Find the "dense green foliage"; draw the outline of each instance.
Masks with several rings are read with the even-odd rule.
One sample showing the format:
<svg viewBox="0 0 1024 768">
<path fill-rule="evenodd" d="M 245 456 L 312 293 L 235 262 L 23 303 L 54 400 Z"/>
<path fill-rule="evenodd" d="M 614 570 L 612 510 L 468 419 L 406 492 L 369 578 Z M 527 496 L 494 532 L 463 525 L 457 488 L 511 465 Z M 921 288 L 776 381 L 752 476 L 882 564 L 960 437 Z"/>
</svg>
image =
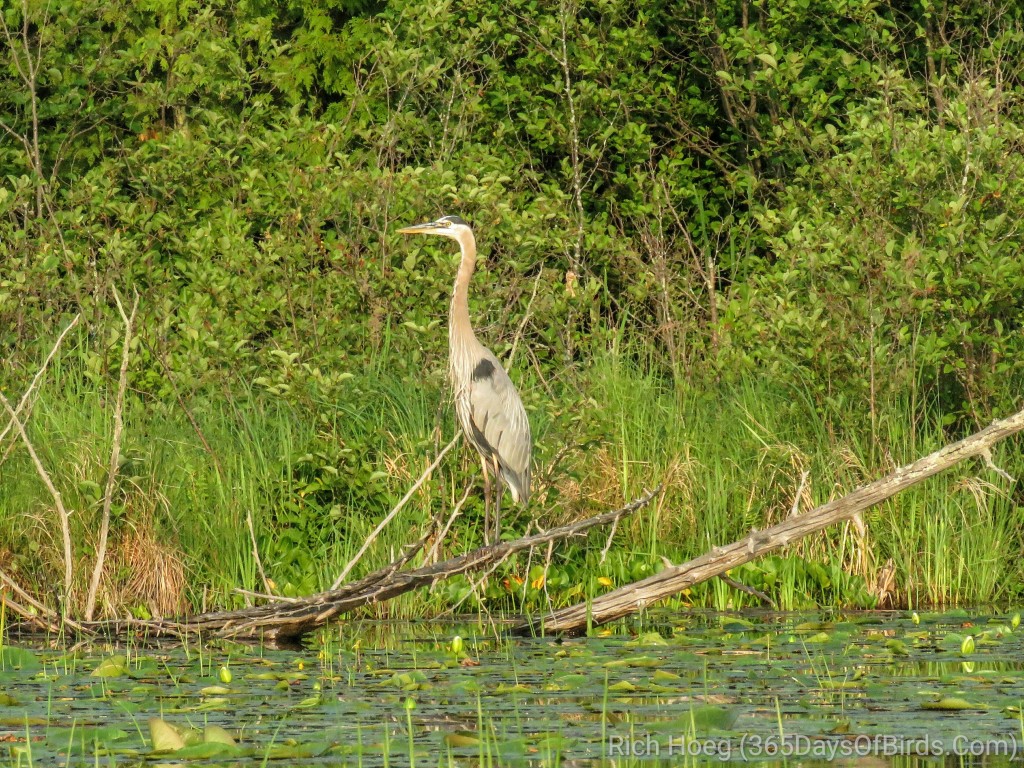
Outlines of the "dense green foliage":
<svg viewBox="0 0 1024 768">
<path fill-rule="evenodd" d="M 397 226 L 455 212 L 476 226 L 482 256 L 470 305 L 481 335 L 511 365 L 535 427 L 540 514 L 547 520 L 619 501 L 664 477 L 670 485 L 659 510 L 636 521 L 606 559 L 586 547 L 564 553 L 545 575 L 555 599 L 571 599 L 636 576 L 789 513 L 804 470 L 811 471 L 805 508 L 1019 406 L 1024 369 L 1024 102 L 1024 12 L 1017 3 L 842 0 L 631 2 L 616 0 L 379 3 L 359 0 L 140 2 L 26 2 L 3 7 L 0 49 L 0 389 L 16 402 L 60 330 L 76 312 L 83 317 L 49 373 L 30 421 L 30 434 L 75 515 L 76 594 L 85 587 L 106 480 L 123 329 L 113 296 L 140 296 L 106 596 L 112 606 L 142 592 L 131 552 L 163 552 L 168 568 L 183 562 L 193 605 L 209 583 L 218 602 L 233 585 L 261 589 L 247 529 L 250 518 L 270 578 L 291 593 L 323 587 L 453 432 L 444 386 L 445 321 L 454 257 L 444 244 L 402 241 Z M 893 557 L 901 601 L 998 599 L 1019 589 L 1020 501 L 970 467 L 891 510 L 859 533 L 831 533 L 747 574 L 771 590 L 772 570 L 797 562 L 806 599 L 868 603 L 877 568 Z M 0 563 L 42 584 L 61 570 L 51 502 L 25 451 L 16 450 L 0 466 Z M 382 537 L 376 563 L 436 514 L 444 516 L 477 472 L 468 456 L 452 461 L 406 515 L 403 530 Z M 517 567 L 524 593 L 546 586 L 525 561 Z M 454 547 L 477 532 L 458 525 Z M 469 583 L 451 584 L 455 598 L 472 593 Z"/>
</svg>

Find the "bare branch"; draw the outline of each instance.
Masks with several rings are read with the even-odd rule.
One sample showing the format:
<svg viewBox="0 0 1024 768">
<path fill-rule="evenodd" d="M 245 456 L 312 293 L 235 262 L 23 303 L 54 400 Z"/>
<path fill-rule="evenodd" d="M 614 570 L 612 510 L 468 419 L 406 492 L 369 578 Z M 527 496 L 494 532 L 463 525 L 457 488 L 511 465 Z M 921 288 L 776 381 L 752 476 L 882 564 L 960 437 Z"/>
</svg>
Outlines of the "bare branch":
<svg viewBox="0 0 1024 768">
<path fill-rule="evenodd" d="M 467 500 L 472 489 L 471 483 L 466 488 L 461 498 L 455 505 L 446 523 L 437 536 L 431 549 L 428 553 L 426 559 L 427 563 L 436 562 L 441 544 L 446 538 L 449 531 L 453 523 L 460 513 L 462 508 Z"/>
<path fill-rule="evenodd" d="M 268 595 L 272 595 L 272 589 L 262 563 L 256 538 L 251 507 L 246 509 L 246 520 L 254 559 L 265 590 Z M 246 595 L 246 592 L 241 593 Z"/>
<path fill-rule="evenodd" d="M 57 352 L 66 336 L 79 322 L 81 315 L 77 314 L 61 333 L 56 341 L 19 402 L 15 412 L 15 418 L 20 417 L 21 412 L 29 404 L 31 396 L 38 386 L 49 364 Z M 0 432 L 0 445 L 14 425 L 14 419 Z M 6 460 L 9 450 L 0 461 L 0 465 Z"/>
<path fill-rule="evenodd" d="M 65 562 L 64 589 L 63 595 L 65 608 L 70 597 L 73 574 L 72 546 L 70 532 L 70 516 L 65 507 L 60 493 L 56 488 L 35 450 L 22 423 L 17 416 L 6 396 L 0 391 L 0 401 L 16 427 L 37 471 L 52 497 L 60 520 Z"/>
<path fill-rule="evenodd" d="M 114 424 L 113 429 L 111 454 L 103 500 L 100 533 L 95 563 L 87 598 L 85 612 L 86 621 L 92 620 L 107 547 L 112 500 L 120 463 L 120 457 L 123 428 L 123 411 L 133 330 L 139 303 L 139 294 L 135 293 L 130 315 L 126 315 L 119 296 L 115 288 L 114 298 L 125 326 L 121 363 L 113 419 Z"/>
<path fill-rule="evenodd" d="M 777 608 L 776 603 L 765 593 L 735 580 L 725 574 L 719 574 L 718 578 L 732 588 L 750 595 L 773 608 Z"/>
<path fill-rule="evenodd" d="M 439 453 L 432 464 L 422 473 L 420 477 L 406 493 L 403 497 L 378 525 L 368 537 L 362 546 L 341 572 L 332 585 L 332 589 L 338 589 L 347 576 L 386 526 L 406 504 L 415 492 L 421 486 L 440 463 L 443 458 L 457 443 L 462 435 L 461 430 Z"/>
<path fill-rule="evenodd" d="M 512 347 L 506 362 L 506 368 L 510 368 L 515 356 L 517 347 L 522 336 L 526 325 L 531 315 L 531 309 L 535 300 L 541 278 L 543 274 L 543 269 L 539 269 L 535 279 L 530 298 L 523 316 L 514 335 Z"/>
<path fill-rule="evenodd" d="M 1007 472 L 994 463 L 991 452 L 987 447 L 979 453 L 988 468 L 1011 483 L 1016 483 L 1016 479 Z"/>
</svg>

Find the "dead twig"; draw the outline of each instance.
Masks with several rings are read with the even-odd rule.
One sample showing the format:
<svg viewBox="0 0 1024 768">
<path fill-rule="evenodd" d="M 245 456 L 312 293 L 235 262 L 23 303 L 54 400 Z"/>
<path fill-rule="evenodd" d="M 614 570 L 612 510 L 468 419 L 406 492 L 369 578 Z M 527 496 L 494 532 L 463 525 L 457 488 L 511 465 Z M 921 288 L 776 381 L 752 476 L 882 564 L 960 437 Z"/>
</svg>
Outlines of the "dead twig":
<svg viewBox="0 0 1024 768">
<path fill-rule="evenodd" d="M 268 592 L 258 592 L 240 588 L 236 588 L 232 591 L 247 598 L 253 598 L 263 600 L 270 602 L 295 602 L 300 598 L 295 598 L 278 595 Z"/>
<path fill-rule="evenodd" d="M 987 467 L 1001 477 L 1005 479 L 1012 484 L 1016 484 L 1016 479 L 1003 469 L 994 463 L 991 452 L 988 447 L 980 452 L 980 455 L 984 461 Z"/>
<path fill-rule="evenodd" d="M 611 548 L 615 534 L 617 530 L 618 520 L 613 522 L 608 534 L 605 545 L 601 552 L 599 560 L 599 564 L 603 565 Z"/>
<path fill-rule="evenodd" d="M 246 508 L 246 520 L 254 559 L 265 590 L 268 595 L 272 595 L 272 589 L 261 560 L 258 547 L 251 508 Z"/>
<path fill-rule="evenodd" d="M 752 596 L 774 609 L 777 608 L 776 603 L 765 593 L 761 591 L 735 580 L 724 574 L 719 574 L 718 578 L 732 588 Z"/>
<path fill-rule="evenodd" d="M 59 628 L 59 615 L 29 594 L 8 574 L 0 568 L 0 585 L 26 603 L 27 607 L 12 599 L 9 595 L 0 593 L 0 599 L 13 609 L 15 613 L 27 622 L 37 624 L 47 631 L 54 631 Z"/>
<path fill-rule="evenodd" d="M 73 556 L 70 529 L 70 514 L 64 506 L 61 494 L 57 489 L 34 448 L 22 423 L 19 419 L 7 398 L 0 391 L 0 401 L 14 424 L 21 438 L 40 477 L 53 499 L 59 517 L 63 546 L 65 571 L 64 576 L 63 603 L 66 610 L 70 596 L 73 577 Z"/>
<path fill-rule="evenodd" d="M 31 397 L 41 381 L 45 372 L 67 335 L 79 322 L 81 315 L 77 314 L 60 334 L 41 366 L 34 376 L 29 386 L 23 395 L 15 410 L 16 417 L 20 417 L 22 410 L 28 409 L 23 420 L 27 423 L 31 410 Z M 13 419 L 0 432 L 0 445 L 2 443 L 14 425 Z M 2 459 L 0 459 L 0 467 L 6 460 L 17 441 L 13 441 L 7 448 Z"/>
<path fill-rule="evenodd" d="M 118 387 L 113 416 L 113 427 L 112 444 L 106 484 L 104 492 L 99 539 L 95 563 L 88 593 L 84 615 L 86 621 L 92 621 L 106 553 L 113 495 L 119 470 L 123 429 L 123 412 L 125 396 L 127 388 L 127 376 L 130 359 L 132 336 L 139 303 L 139 294 L 135 294 L 130 314 L 126 314 L 116 289 L 113 293 L 117 307 L 125 326 L 123 343 L 121 364 L 119 372 Z"/>
<path fill-rule="evenodd" d="M 362 546 L 341 572 L 332 585 L 332 590 L 338 589 L 347 576 L 386 526 L 398 513 L 437 467 L 443 458 L 457 443 L 463 434 L 459 432 L 439 453 L 432 464 L 424 471 L 416 482 L 411 486 L 403 497 L 378 525 L 368 537 Z"/>
<path fill-rule="evenodd" d="M 536 277 L 535 277 L 530 298 L 523 316 L 517 328 L 506 364 L 506 368 L 509 368 L 515 357 L 518 345 L 531 314 L 532 307 L 538 291 L 540 281 L 543 274 L 543 269 L 539 269 Z"/>
<path fill-rule="evenodd" d="M 0 586 L 17 595 L 18 601 L 11 599 L 10 594 L 3 594 L 0 589 L 0 601 L 11 607 L 23 620 L 30 624 L 39 626 L 42 630 L 56 633 L 60 631 L 63 626 L 70 628 L 82 635 L 91 636 L 93 632 L 81 624 L 60 615 L 25 591 L 9 574 L 0 569 Z M 27 605 L 22 605 L 19 601 L 23 601 Z"/>
<path fill-rule="evenodd" d="M 467 485 L 462 497 L 453 507 L 452 512 L 444 526 L 438 534 L 426 558 L 428 564 L 436 561 L 439 553 L 440 546 L 446 538 L 451 527 L 461 512 L 462 508 L 467 500 L 472 489 L 473 485 Z"/>
</svg>

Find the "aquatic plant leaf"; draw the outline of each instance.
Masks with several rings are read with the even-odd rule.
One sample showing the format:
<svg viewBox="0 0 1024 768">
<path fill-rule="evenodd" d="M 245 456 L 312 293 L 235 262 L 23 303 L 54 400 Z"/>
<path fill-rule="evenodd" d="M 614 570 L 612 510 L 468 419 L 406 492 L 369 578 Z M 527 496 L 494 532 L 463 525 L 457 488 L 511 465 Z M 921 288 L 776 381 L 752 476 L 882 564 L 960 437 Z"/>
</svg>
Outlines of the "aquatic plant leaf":
<svg viewBox="0 0 1024 768">
<path fill-rule="evenodd" d="M 269 671 L 267 672 L 257 673 L 246 675 L 246 678 L 258 680 L 276 680 L 286 682 L 291 682 L 304 680 L 308 679 L 309 675 L 303 672 L 273 672 Z"/>
<path fill-rule="evenodd" d="M 457 694 L 466 693 L 474 693 L 480 691 L 481 689 L 479 682 L 471 678 L 458 680 L 447 687 L 447 689 L 453 693 Z"/>
<path fill-rule="evenodd" d="M 100 662 L 92 672 L 90 676 L 101 678 L 112 678 L 121 677 L 127 675 L 129 671 L 124 656 L 110 656 Z"/>
<path fill-rule="evenodd" d="M 217 743 L 235 745 L 236 742 L 232 735 L 224 728 L 217 725 L 212 724 L 206 726 L 203 731 L 203 741 L 209 743 Z"/>
<path fill-rule="evenodd" d="M 931 710 L 949 711 L 972 710 L 977 710 L 988 709 L 985 705 L 974 703 L 959 697 L 944 697 L 937 700 L 924 702 L 920 705 L 922 709 Z"/>
<path fill-rule="evenodd" d="M 739 711 L 715 705 L 702 705 L 691 709 L 690 719 L 697 731 L 703 731 L 709 729 L 727 730 L 731 728 L 739 716 Z"/>
<path fill-rule="evenodd" d="M 231 689 L 227 687 L 219 685 L 214 685 L 210 686 L 207 686 L 200 689 L 200 693 L 204 696 L 223 696 L 231 693 Z"/>
<path fill-rule="evenodd" d="M 323 756 L 333 750 L 334 745 L 321 743 L 295 743 L 293 744 L 279 744 L 271 746 L 266 753 L 269 760 L 297 760 Z"/>
<path fill-rule="evenodd" d="M 681 675 L 665 670 L 658 669 L 654 672 L 652 679 L 656 682 L 662 683 L 669 682 L 678 681 L 682 679 Z"/>
<path fill-rule="evenodd" d="M 886 641 L 886 648 L 895 655 L 902 656 L 909 656 L 910 652 L 909 648 L 906 643 L 901 640 L 893 638 Z"/>
<path fill-rule="evenodd" d="M 730 709 L 716 705 L 696 705 L 689 712 L 671 720 L 652 723 L 647 726 L 648 730 L 655 733 L 663 733 L 674 736 L 698 733 L 705 733 L 711 730 L 728 730 L 733 726 L 739 715 L 739 711 Z"/>
<path fill-rule="evenodd" d="M 659 667 L 663 665 L 663 661 L 654 657 L 646 656 L 638 656 L 612 660 L 605 663 L 604 667 L 611 669 L 621 667 Z"/>
<path fill-rule="evenodd" d="M 511 693 L 531 693 L 532 691 L 528 686 L 521 684 L 507 684 L 503 683 L 498 685 L 495 690 L 495 694 L 499 695 Z"/>
<path fill-rule="evenodd" d="M 152 751 L 156 752 L 175 751 L 185 747 L 185 742 L 177 728 L 160 718 L 151 718 L 148 722 L 150 732 Z"/>
<path fill-rule="evenodd" d="M 219 757 L 239 754 L 243 749 L 237 745 L 218 742 L 202 742 L 195 744 L 189 745 L 174 751 L 174 760 L 204 760 Z"/>
<path fill-rule="evenodd" d="M 574 673 L 567 673 L 555 677 L 551 682 L 555 689 L 570 690 L 578 689 L 586 685 L 592 679 L 585 675 Z"/>
<path fill-rule="evenodd" d="M 633 640 L 625 642 L 624 645 L 629 646 L 665 646 L 669 644 L 667 640 L 658 632 L 653 631 L 639 635 Z"/>
<path fill-rule="evenodd" d="M 87 743 L 96 743 L 104 745 L 110 742 L 119 741 L 128 738 L 128 732 L 120 727 L 112 726 L 100 726 L 96 727 L 86 727 L 77 729 L 75 739 L 80 739 Z"/>
<path fill-rule="evenodd" d="M 544 751 L 559 751 L 568 747 L 572 742 L 562 734 L 553 732 L 534 734 L 531 740 L 536 749 Z"/>
<path fill-rule="evenodd" d="M 837 690 L 858 689 L 862 687 L 859 683 L 853 680 L 822 680 L 820 683 L 820 687 L 824 690 Z"/>
<path fill-rule="evenodd" d="M 23 671 L 40 669 L 42 665 L 35 652 L 28 649 L 21 648 L 16 646 L 2 645 L 0 648 L 0 670 L 21 670 Z"/>
<path fill-rule="evenodd" d="M 442 741 L 448 746 L 454 748 L 460 748 L 473 747 L 480 744 L 480 738 L 475 732 L 469 731 L 456 731 L 445 734 Z"/>
<path fill-rule="evenodd" d="M 4 726 L 10 728 L 21 728 L 39 726 L 46 726 L 50 725 L 50 720 L 44 717 L 19 715 L 12 717 L 0 717 L 0 726 Z"/>
<path fill-rule="evenodd" d="M 408 691 L 418 690 L 430 686 L 430 682 L 424 673 L 418 670 L 414 670 L 409 672 L 394 673 L 389 683 L 403 690 Z"/>
<path fill-rule="evenodd" d="M 638 690 L 636 685 L 627 680 L 623 680 L 608 686 L 609 691 L 622 692 L 632 692 Z"/>
<path fill-rule="evenodd" d="M 231 703 L 228 698 L 220 697 L 210 697 L 193 706 L 180 708 L 176 711 L 191 711 L 195 712 L 212 711 L 226 711 L 230 709 Z"/>
<path fill-rule="evenodd" d="M 52 725 L 46 729 L 45 742 L 57 750 L 79 755 L 93 755 L 97 749 L 105 751 L 110 750 L 116 742 L 124 740 L 128 737 L 128 733 L 124 730 L 115 726 L 53 727 Z"/>
<path fill-rule="evenodd" d="M 959 651 L 963 642 L 964 642 L 965 636 L 961 634 L 952 632 L 944 635 L 939 642 L 939 647 L 953 651 Z"/>
</svg>

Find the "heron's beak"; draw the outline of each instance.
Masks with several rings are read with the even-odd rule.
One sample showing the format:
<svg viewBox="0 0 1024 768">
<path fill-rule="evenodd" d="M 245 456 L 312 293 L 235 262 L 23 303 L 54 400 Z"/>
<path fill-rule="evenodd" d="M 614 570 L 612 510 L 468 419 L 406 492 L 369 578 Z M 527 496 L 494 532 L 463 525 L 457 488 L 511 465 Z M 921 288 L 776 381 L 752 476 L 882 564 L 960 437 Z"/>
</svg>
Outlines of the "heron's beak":
<svg viewBox="0 0 1024 768">
<path fill-rule="evenodd" d="M 398 232 L 404 234 L 435 234 L 441 229 L 441 225 L 435 221 L 410 226 L 399 229 Z"/>
</svg>

